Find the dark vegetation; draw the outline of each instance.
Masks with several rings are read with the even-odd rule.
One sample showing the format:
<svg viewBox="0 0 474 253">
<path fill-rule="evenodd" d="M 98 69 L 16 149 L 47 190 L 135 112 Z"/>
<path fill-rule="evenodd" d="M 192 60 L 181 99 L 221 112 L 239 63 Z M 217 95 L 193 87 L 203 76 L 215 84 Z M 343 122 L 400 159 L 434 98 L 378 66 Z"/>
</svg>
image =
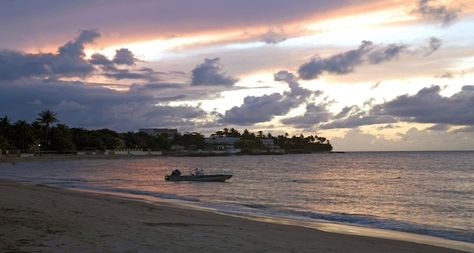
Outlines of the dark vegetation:
<svg viewBox="0 0 474 253">
<path fill-rule="evenodd" d="M 164 135 L 154 136 L 141 132 L 130 132 L 120 133 L 107 129 L 90 130 L 81 128 L 71 128 L 64 124 L 60 124 L 54 112 L 47 110 L 41 112 L 36 120 L 31 123 L 21 120 L 14 123 L 6 116 L 0 118 L 0 150 L 4 153 L 8 150 L 12 153 L 70 153 L 78 151 L 98 151 L 124 149 L 136 149 L 169 151 L 175 147 L 179 147 L 184 150 L 206 150 L 214 149 L 215 145 L 206 144 L 204 136 L 196 132 L 180 134 L 172 137 Z M 241 138 L 234 144 L 234 148 L 240 148 L 243 153 L 255 153 L 259 150 L 269 149 L 268 145 L 263 145 L 263 140 L 273 139 L 273 148 L 283 149 L 286 153 L 305 153 L 327 151 L 332 151 L 332 146 L 326 138 L 311 135 L 306 137 L 302 135 L 289 137 L 289 134 L 274 136 L 269 133 L 265 135 L 262 131 L 251 133 L 246 129 L 241 133 L 235 129 L 224 128 L 223 130 L 215 132 L 212 136 L 229 137 L 236 137 Z"/>
</svg>

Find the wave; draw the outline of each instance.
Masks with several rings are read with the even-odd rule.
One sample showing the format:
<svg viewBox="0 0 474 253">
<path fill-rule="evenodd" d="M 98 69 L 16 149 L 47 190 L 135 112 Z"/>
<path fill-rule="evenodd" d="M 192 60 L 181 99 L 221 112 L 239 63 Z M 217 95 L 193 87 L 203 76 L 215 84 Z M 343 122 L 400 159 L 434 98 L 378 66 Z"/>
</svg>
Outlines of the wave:
<svg viewBox="0 0 474 253">
<path fill-rule="evenodd" d="M 106 193 L 116 193 L 136 195 L 137 197 L 142 196 L 157 197 L 155 198 L 167 199 L 178 200 L 190 202 L 200 202 L 200 199 L 193 197 L 166 193 L 151 191 L 147 191 L 134 189 L 120 188 L 102 187 L 86 185 L 81 185 L 67 184 L 67 182 L 63 182 L 65 183 L 60 183 L 62 187 L 67 188 L 71 188 L 101 192 Z"/>
<path fill-rule="evenodd" d="M 204 206 L 214 208 L 218 212 L 247 216 L 245 215 L 255 215 L 305 221 L 322 222 L 326 222 L 349 225 L 353 225 L 367 227 L 384 229 L 433 236 L 453 240 L 474 243 L 474 231 L 458 230 L 430 227 L 422 225 L 395 220 L 390 220 L 368 215 L 341 213 L 333 213 L 315 212 L 291 209 L 268 205 L 253 203 L 248 203 L 238 204 L 234 203 L 225 205 L 220 203 L 212 205 L 208 204 Z"/>
</svg>

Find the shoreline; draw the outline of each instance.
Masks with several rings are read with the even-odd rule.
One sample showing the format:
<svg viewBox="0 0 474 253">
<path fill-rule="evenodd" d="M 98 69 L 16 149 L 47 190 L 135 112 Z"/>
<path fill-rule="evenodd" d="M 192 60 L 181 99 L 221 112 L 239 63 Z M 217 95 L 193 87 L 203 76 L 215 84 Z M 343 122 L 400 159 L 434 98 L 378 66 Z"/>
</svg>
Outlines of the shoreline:
<svg viewBox="0 0 474 253">
<path fill-rule="evenodd" d="M 219 252 L 253 252 L 257 251 L 280 252 L 445 252 L 463 252 L 457 250 L 398 240 L 361 236 L 358 231 L 350 235 L 338 232 L 342 227 L 327 224 L 317 227 L 309 228 L 304 225 L 286 224 L 281 221 L 274 222 L 260 218 L 256 220 L 178 206 L 164 200 L 159 200 L 148 203 L 129 197 L 93 192 L 70 190 L 41 185 L 36 185 L 4 180 L 0 180 L 0 215 L 3 219 L 0 228 L 0 233 L 4 239 L 0 239 L 0 250 L 33 250 L 41 252 L 72 252 L 99 251 L 120 252 L 128 250 L 139 252 L 153 252 L 157 250 L 168 252 L 210 251 Z M 474 250 L 467 248 L 470 252 Z"/>
<path fill-rule="evenodd" d="M 260 222 L 276 224 L 303 227 L 331 233 L 339 234 L 360 236 L 383 239 L 395 240 L 404 242 L 417 243 L 433 246 L 441 247 L 474 253 L 474 244 L 469 242 L 449 239 L 430 235 L 380 228 L 363 226 L 352 224 L 336 223 L 328 221 L 308 221 L 297 219 L 286 218 L 277 216 L 267 216 L 255 214 L 247 214 L 221 211 L 210 207 L 206 207 L 195 205 L 179 199 L 171 199 L 152 196 L 137 195 L 133 193 L 115 192 L 76 188 L 58 188 L 69 190 L 115 197 L 122 197 L 129 200 L 139 201 L 155 205 L 161 205 L 165 204 L 174 207 L 194 210 L 213 213 L 215 214 L 234 217 L 241 219 L 250 220 Z"/>
<path fill-rule="evenodd" d="M 45 154 L 40 156 L 36 155 L 22 157 L 17 155 L 0 155 L 0 163 L 13 163 L 26 162 L 49 161 L 79 160 L 89 160 L 102 159 L 106 160 L 121 159 L 145 159 L 165 157 L 220 157 L 225 156 L 229 157 L 234 156 L 267 156 L 274 155 L 278 156 L 283 155 L 306 154 L 337 154 L 348 153 L 344 151 L 325 151 L 323 152 L 301 153 L 258 153 L 244 154 L 246 153 L 238 154 L 202 154 L 180 153 L 170 153 L 158 155 L 148 154 L 143 155 L 125 154 L 104 154 L 86 155 L 64 154 L 54 154 L 56 155 Z"/>
</svg>

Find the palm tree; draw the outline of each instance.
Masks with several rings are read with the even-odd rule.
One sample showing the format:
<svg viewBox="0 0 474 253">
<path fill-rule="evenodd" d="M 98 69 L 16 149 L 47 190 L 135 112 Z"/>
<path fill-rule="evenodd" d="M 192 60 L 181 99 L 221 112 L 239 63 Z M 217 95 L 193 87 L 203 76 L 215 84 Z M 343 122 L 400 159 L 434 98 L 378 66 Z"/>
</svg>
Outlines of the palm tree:
<svg viewBox="0 0 474 253">
<path fill-rule="evenodd" d="M 10 147 L 10 143 L 11 132 L 12 126 L 10 120 L 7 116 L 3 116 L 5 117 L 0 118 L 0 155 L 3 153 L 2 149 L 6 150 L 7 149 Z"/>
<path fill-rule="evenodd" d="M 229 133 L 231 137 L 240 137 L 240 133 L 236 130 L 237 129 L 231 128 Z"/>
<path fill-rule="evenodd" d="M 7 116 L 3 116 L 5 117 L 0 118 L 0 135 L 7 135 L 11 127 L 11 123 L 9 118 Z"/>
<path fill-rule="evenodd" d="M 48 128 L 53 124 L 59 121 L 58 120 L 56 117 L 56 113 L 53 112 L 49 110 L 45 110 L 39 113 L 39 117 L 37 119 L 40 123 L 45 125 Z"/>
<path fill-rule="evenodd" d="M 48 110 L 44 110 L 39 113 L 39 118 L 38 116 L 37 120 L 39 123 L 44 125 L 46 130 L 45 139 L 45 144 L 49 146 L 50 144 L 49 137 L 49 133 L 50 125 L 51 127 L 54 123 L 58 122 L 58 119 L 56 117 L 56 113 L 55 113 L 52 111 Z"/>
<path fill-rule="evenodd" d="M 25 121 L 23 120 L 18 120 L 13 126 L 13 134 L 16 141 L 16 144 L 17 148 L 23 151 L 28 150 L 34 142 L 34 132 L 32 126 Z"/>
</svg>

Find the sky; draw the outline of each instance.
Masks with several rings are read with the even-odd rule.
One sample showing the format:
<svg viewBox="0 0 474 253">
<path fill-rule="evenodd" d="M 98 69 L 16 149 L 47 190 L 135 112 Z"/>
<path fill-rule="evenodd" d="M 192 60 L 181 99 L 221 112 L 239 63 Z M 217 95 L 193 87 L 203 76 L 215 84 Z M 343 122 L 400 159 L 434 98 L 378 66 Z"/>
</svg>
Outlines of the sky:
<svg viewBox="0 0 474 253">
<path fill-rule="evenodd" d="M 91 129 L 109 128 L 118 131 L 136 131 L 140 128 L 155 127 L 178 128 L 181 132 L 194 131 L 209 134 L 225 127 L 278 134 L 326 136 L 338 151 L 431 150 L 474 150 L 474 21 L 474 2 L 467 0 L 447 1 L 425 0 L 338 0 L 330 1 L 316 0 L 230 1 L 208 0 L 189 1 L 179 0 L 93 0 L 77 1 L 47 0 L 42 1 L 0 0 L 0 116 L 6 115 L 13 120 L 34 121 L 41 110 L 53 110 L 62 124 Z"/>
</svg>

